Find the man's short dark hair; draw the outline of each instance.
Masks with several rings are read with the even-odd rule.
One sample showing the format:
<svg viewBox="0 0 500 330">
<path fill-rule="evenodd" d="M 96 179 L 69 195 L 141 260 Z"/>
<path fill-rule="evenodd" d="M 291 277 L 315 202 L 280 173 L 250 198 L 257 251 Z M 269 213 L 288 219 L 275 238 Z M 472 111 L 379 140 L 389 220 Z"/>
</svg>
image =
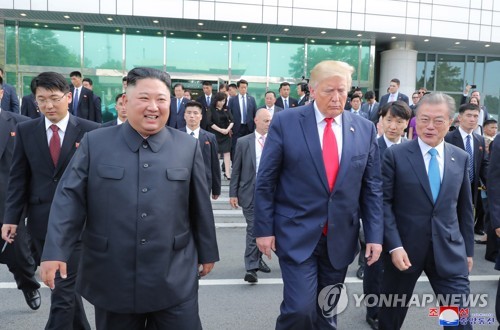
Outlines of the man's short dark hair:
<svg viewBox="0 0 500 330">
<path fill-rule="evenodd" d="M 173 87 L 174 89 L 180 86 L 183 91 L 184 91 L 184 87 L 182 83 L 176 83 Z"/>
<path fill-rule="evenodd" d="M 390 82 L 395 82 L 399 87 L 400 85 L 400 80 L 396 78 L 392 78 Z"/>
<path fill-rule="evenodd" d="M 73 71 L 70 73 L 70 77 L 77 77 L 81 78 L 82 76 L 81 72 L 79 71 Z"/>
<path fill-rule="evenodd" d="M 202 112 L 203 107 L 201 103 L 197 102 L 198 101 L 191 100 L 186 103 L 185 108 L 192 107 L 197 107 L 199 110 L 201 114 Z"/>
<path fill-rule="evenodd" d="M 412 112 L 408 105 L 404 102 L 399 100 L 397 101 L 391 102 L 386 104 L 380 109 L 379 113 L 380 117 L 384 117 L 389 113 L 394 117 L 398 117 L 402 118 L 406 120 L 410 120 L 411 118 Z"/>
<path fill-rule="evenodd" d="M 208 81 L 203 81 L 202 85 L 204 86 L 208 86 L 212 87 L 212 82 Z"/>
<path fill-rule="evenodd" d="M 126 82 L 127 80 L 127 76 L 125 76 L 122 78 L 122 82 Z"/>
<path fill-rule="evenodd" d="M 81 81 L 83 82 L 87 82 L 92 86 L 93 86 L 93 82 L 91 78 L 85 78 Z"/>
<path fill-rule="evenodd" d="M 168 89 L 170 89 L 171 81 L 170 76 L 167 72 L 161 71 L 157 69 L 142 67 L 138 67 L 133 69 L 128 73 L 127 78 L 127 86 L 135 86 L 139 80 L 151 78 L 149 79 L 157 79 L 161 81 L 166 85 Z"/>
<path fill-rule="evenodd" d="M 364 98 L 367 100 L 374 99 L 375 97 L 375 96 L 374 92 L 370 90 L 371 91 L 367 91 L 364 95 Z"/>
<path fill-rule="evenodd" d="M 273 94 L 274 97 L 276 97 L 276 95 L 274 91 L 269 90 L 269 92 L 268 90 L 265 94 L 266 97 L 267 95 L 268 94 Z"/>
<path fill-rule="evenodd" d="M 248 87 L 248 82 L 246 80 L 242 79 L 240 79 L 237 83 L 237 88 L 239 88 L 241 84 L 246 84 Z"/>
<path fill-rule="evenodd" d="M 470 103 L 463 103 L 459 108 L 459 114 L 463 114 L 465 111 L 469 110 L 476 111 L 480 112 L 480 108 L 478 105 Z"/>
<path fill-rule="evenodd" d="M 498 123 L 497 120 L 493 119 L 487 119 L 489 120 L 485 120 L 483 123 L 483 127 L 485 127 L 489 125 L 496 124 Z"/>
<path fill-rule="evenodd" d="M 279 91 L 280 89 L 281 91 L 282 87 L 286 86 L 290 87 L 290 83 L 286 82 L 282 82 L 279 87 Z"/>
<path fill-rule="evenodd" d="M 218 87 L 220 91 L 222 88 L 223 90 L 223 88 L 227 90 L 228 87 L 226 83 L 220 83 Z"/>
<path fill-rule="evenodd" d="M 360 96 L 356 94 L 355 94 L 351 96 L 351 103 L 352 101 L 352 100 L 356 99 L 356 98 L 360 100 L 360 103 L 362 101 Z"/>
<path fill-rule="evenodd" d="M 122 93 L 118 94 L 115 98 L 115 102 L 116 104 L 121 97 L 122 99 L 122 97 L 124 94 L 125 93 Z"/>
<path fill-rule="evenodd" d="M 232 83 L 228 85 L 228 90 L 229 88 L 233 88 L 237 89 L 237 85 L 234 83 Z"/>
<path fill-rule="evenodd" d="M 3 79 L 4 78 L 0 77 L 0 90 L 3 90 Z"/>
<path fill-rule="evenodd" d="M 33 94 L 36 94 L 36 89 L 39 87 L 44 88 L 51 91 L 60 91 L 64 93 L 68 93 L 70 91 L 70 87 L 66 79 L 60 74 L 56 72 L 42 72 L 32 80 L 30 87 Z"/>
</svg>

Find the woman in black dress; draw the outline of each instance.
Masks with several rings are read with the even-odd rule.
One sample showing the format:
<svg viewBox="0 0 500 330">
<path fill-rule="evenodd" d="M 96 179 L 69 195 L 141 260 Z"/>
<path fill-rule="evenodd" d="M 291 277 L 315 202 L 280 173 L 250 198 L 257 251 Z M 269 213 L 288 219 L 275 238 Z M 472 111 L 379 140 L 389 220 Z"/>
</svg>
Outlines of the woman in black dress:
<svg viewBox="0 0 500 330">
<path fill-rule="evenodd" d="M 227 96 L 224 92 L 218 92 L 214 97 L 207 114 L 208 127 L 216 136 L 219 153 L 223 154 L 225 170 L 224 177 L 229 181 L 231 176 L 230 169 L 230 159 L 232 128 L 234 124 L 232 115 L 225 105 Z"/>
</svg>

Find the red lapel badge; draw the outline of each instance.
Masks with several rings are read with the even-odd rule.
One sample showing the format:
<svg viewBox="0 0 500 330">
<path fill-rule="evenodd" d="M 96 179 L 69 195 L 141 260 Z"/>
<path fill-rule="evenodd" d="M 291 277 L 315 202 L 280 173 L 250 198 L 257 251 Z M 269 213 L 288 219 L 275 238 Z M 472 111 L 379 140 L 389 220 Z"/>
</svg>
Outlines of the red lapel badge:
<svg viewBox="0 0 500 330">
<path fill-rule="evenodd" d="M 16 136 L 16 132 L 10 132 L 10 135 L 11 137 L 15 137 Z"/>
<path fill-rule="evenodd" d="M 209 145 L 211 143 L 209 141 L 205 141 L 205 144 Z"/>
<path fill-rule="evenodd" d="M 78 148 L 80 144 L 81 143 L 77 142 L 75 144 L 75 148 Z"/>
</svg>

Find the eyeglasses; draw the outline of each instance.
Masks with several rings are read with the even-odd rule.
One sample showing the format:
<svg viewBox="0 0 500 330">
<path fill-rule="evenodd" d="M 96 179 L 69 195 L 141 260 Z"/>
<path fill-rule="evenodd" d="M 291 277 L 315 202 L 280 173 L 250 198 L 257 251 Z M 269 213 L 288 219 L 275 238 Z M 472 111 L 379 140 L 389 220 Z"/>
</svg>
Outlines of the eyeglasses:
<svg viewBox="0 0 500 330">
<path fill-rule="evenodd" d="M 49 102 L 53 105 L 57 104 L 69 93 L 67 92 L 60 97 L 54 97 L 47 99 L 36 99 L 36 102 L 38 106 L 46 106 Z"/>
<path fill-rule="evenodd" d="M 433 126 L 437 128 L 441 127 L 445 125 L 446 121 L 444 118 L 436 118 L 432 120 L 430 118 L 426 117 L 417 117 L 417 120 L 422 124 L 427 126 L 428 125 L 432 122 Z"/>
</svg>

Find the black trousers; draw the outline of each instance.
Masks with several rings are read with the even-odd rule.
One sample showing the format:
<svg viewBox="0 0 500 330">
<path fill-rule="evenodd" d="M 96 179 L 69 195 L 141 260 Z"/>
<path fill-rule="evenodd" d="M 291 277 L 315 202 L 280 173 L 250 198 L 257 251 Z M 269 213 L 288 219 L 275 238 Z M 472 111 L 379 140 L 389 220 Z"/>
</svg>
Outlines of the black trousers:
<svg viewBox="0 0 500 330">
<path fill-rule="evenodd" d="M 67 263 L 67 278 L 63 280 L 57 272 L 55 280 L 55 287 L 51 293 L 51 304 L 49 317 L 45 329 L 48 330 L 90 330 L 91 328 L 86 316 L 81 296 L 76 291 L 76 281 L 81 253 L 81 242 L 78 242 Z M 33 242 L 39 261 L 43 250 L 44 240 L 34 239 Z"/>
<path fill-rule="evenodd" d="M 37 267 L 31 251 L 31 240 L 24 221 L 20 221 L 16 231 L 17 233 L 14 243 L 7 245 L 4 251 L 0 256 L 0 263 L 6 264 L 9 270 L 13 275 L 17 285 L 18 289 L 27 292 L 33 291 L 40 288 L 40 285 L 34 276 Z M 0 249 L 3 248 L 5 241 L 0 239 Z"/>
<path fill-rule="evenodd" d="M 198 291 L 194 296 L 179 305 L 166 309 L 147 313 L 135 314 L 117 313 L 106 310 L 99 307 L 95 306 L 95 312 L 96 326 L 97 330 L 121 330 L 125 329 L 130 330 L 198 330 L 202 329 L 201 322 L 199 317 L 198 302 Z"/>
</svg>

